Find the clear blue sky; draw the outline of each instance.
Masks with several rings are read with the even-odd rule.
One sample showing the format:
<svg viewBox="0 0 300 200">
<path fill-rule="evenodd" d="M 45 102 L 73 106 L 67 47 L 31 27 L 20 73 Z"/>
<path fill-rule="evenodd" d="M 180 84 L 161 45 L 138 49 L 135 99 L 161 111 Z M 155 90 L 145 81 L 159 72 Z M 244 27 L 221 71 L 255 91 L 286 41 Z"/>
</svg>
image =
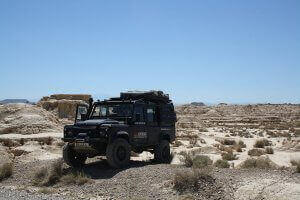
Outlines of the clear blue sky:
<svg viewBox="0 0 300 200">
<path fill-rule="evenodd" d="M 120 91 L 136 89 L 140 90 L 160 89 L 169 93 L 176 103 L 183 103 L 192 101 L 246 103 L 265 102 L 287 102 L 300 103 L 300 1 L 296 0 L 191 0 L 148 1 L 144 0 L 127 1 L 75 0 L 18 0 L 0 0 L 0 99 L 9 98 L 22 98 L 35 99 L 54 93 L 90 93 L 98 97 L 118 95 Z"/>
</svg>

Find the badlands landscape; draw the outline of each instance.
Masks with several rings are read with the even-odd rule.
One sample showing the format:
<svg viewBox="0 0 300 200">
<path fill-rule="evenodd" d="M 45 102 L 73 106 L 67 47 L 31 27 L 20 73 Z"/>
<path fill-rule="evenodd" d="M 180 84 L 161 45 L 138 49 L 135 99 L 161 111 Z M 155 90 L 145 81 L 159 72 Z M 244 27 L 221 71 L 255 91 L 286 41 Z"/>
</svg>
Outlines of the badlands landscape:
<svg viewBox="0 0 300 200">
<path fill-rule="evenodd" d="M 62 162 L 62 148 L 64 144 L 61 140 L 64 125 L 73 123 L 74 111 L 78 103 L 86 102 L 90 95 L 53 95 L 49 97 L 44 97 L 35 105 L 18 103 L 0 105 L 0 199 L 241 199 L 277 199 L 296 200 L 300 199 L 300 105 L 282 104 L 231 105 L 223 104 L 212 106 L 206 106 L 202 104 L 182 105 L 176 107 L 177 118 L 176 131 L 177 137 L 171 148 L 173 158 L 171 164 L 158 164 L 153 161 L 153 154 L 146 152 L 140 154 L 132 153 L 130 168 L 123 169 L 111 169 L 104 158 L 100 157 L 88 159 L 87 164 L 80 170 L 72 169 Z"/>
</svg>

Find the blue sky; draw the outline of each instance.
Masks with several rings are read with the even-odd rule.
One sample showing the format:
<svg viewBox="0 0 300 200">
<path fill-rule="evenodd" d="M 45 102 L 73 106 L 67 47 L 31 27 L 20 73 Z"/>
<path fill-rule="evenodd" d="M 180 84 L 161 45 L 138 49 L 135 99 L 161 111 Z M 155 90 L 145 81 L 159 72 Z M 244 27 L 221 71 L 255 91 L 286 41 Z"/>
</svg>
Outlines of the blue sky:
<svg viewBox="0 0 300 200">
<path fill-rule="evenodd" d="M 89 93 L 101 98 L 118 95 L 120 91 L 137 89 L 138 90 L 161 89 L 170 94 L 177 104 L 193 101 L 243 103 L 269 102 L 280 103 L 285 102 L 300 103 L 300 1 L 296 0 L 200 0 L 178 0 L 160 1 L 156 0 L 114 1 L 90 0 L 86 1 L 66 0 L 28 0 L 24 1 L 0 0 L 0 99 L 9 98 L 22 98 L 35 99 L 54 93 Z"/>
</svg>

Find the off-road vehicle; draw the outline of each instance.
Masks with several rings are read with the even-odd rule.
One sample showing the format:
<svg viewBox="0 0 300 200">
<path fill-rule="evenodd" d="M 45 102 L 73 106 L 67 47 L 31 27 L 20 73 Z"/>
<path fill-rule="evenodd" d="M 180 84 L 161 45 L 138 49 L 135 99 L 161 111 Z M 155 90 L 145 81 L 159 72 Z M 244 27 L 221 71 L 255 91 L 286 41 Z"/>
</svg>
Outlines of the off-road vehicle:
<svg viewBox="0 0 300 200">
<path fill-rule="evenodd" d="M 63 149 L 63 158 L 68 165 L 75 167 L 79 167 L 83 165 L 88 157 L 102 156 L 106 156 L 109 165 L 115 168 L 121 168 L 127 166 L 130 160 L 131 151 L 138 153 L 145 151 L 149 151 L 154 153 L 154 159 L 158 162 L 167 164 L 170 160 L 170 143 L 175 140 L 175 128 L 176 116 L 173 104 L 168 95 L 160 91 L 150 91 L 148 92 L 129 92 L 121 93 L 119 97 L 101 101 L 94 102 L 90 99 L 89 105 L 82 104 L 77 106 L 75 121 L 74 125 L 66 125 L 64 128 L 64 134 L 63 141 L 66 143 Z"/>
</svg>

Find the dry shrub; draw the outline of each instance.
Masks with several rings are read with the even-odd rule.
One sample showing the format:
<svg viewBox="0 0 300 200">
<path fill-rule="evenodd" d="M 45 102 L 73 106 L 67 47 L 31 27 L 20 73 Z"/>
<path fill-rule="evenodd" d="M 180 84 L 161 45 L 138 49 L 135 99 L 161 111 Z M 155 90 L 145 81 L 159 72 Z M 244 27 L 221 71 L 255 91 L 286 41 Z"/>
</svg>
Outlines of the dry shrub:
<svg viewBox="0 0 300 200">
<path fill-rule="evenodd" d="M 223 152 L 221 155 L 223 160 L 229 160 L 227 161 L 236 160 L 237 159 L 236 155 L 234 155 L 232 151 L 230 152 Z"/>
<path fill-rule="evenodd" d="M 226 145 L 235 145 L 236 143 L 236 141 L 231 139 L 224 139 L 220 141 L 221 144 Z"/>
<path fill-rule="evenodd" d="M 261 140 L 256 140 L 255 144 L 254 145 L 255 148 L 264 148 L 266 146 L 271 146 L 272 143 L 268 140 L 266 139 L 259 139 Z"/>
<path fill-rule="evenodd" d="M 272 168 L 271 164 L 269 159 L 265 158 L 256 158 L 258 159 L 252 158 L 248 158 L 248 159 L 244 161 L 241 165 L 242 168 L 256 168 L 265 169 Z"/>
<path fill-rule="evenodd" d="M 48 145 L 52 145 L 54 139 L 51 137 L 46 137 L 44 138 L 37 138 L 36 141 L 38 141 L 40 145 L 46 145 L 44 144 Z"/>
<path fill-rule="evenodd" d="M 213 161 L 207 156 L 203 155 L 198 155 L 194 158 L 193 159 L 193 163 L 192 167 L 195 168 L 202 168 L 206 167 L 210 165 L 212 165 Z"/>
<path fill-rule="evenodd" d="M 238 145 L 237 145 L 235 146 L 234 147 L 235 151 L 238 152 L 242 152 L 242 147 Z"/>
<path fill-rule="evenodd" d="M 44 188 L 40 188 L 38 191 L 38 193 L 46 194 L 50 194 L 53 192 L 47 188 L 43 187 Z"/>
<path fill-rule="evenodd" d="M 186 167 L 201 168 L 208 167 L 206 166 L 212 165 L 213 161 L 207 156 L 203 155 L 198 155 L 193 158 L 191 154 L 185 152 L 182 154 L 184 157 L 183 161 Z"/>
<path fill-rule="evenodd" d="M 28 152 L 20 149 L 11 149 L 9 152 L 11 153 L 16 157 L 20 156 L 24 154 L 28 154 Z"/>
<path fill-rule="evenodd" d="M 208 132 L 208 129 L 204 128 L 199 128 L 198 131 L 201 132 Z"/>
<path fill-rule="evenodd" d="M 25 139 L 23 138 L 22 137 L 19 141 L 20 145 L 22 145 L 22 147 L 25 143 Z"/>
<path fill-rule="evenodd" d="M 183 145 L 183 143 L 181 141 L 177 140 L 176 139 L 173 145 L 174 147 L 178 147 Z"/>
<path fill-rule="evenodd" d="M 293 165 L 291 166 L 296 166 L 296 172 L 299 173 L 300 173 L 300 159 L 298 160 L 292 160 L 289 162 Z"/>
<path fill-rule="evenodd" d="M 295 127 L 300 127 L 300 121 L 296 121 L 298 122 L 295 122 Z"/>
<path fill-rule="evenodd" d="M 265 153 L 270 154 L 274 154 L 274 151 L 272 147 L 266 147 L 265 149 Z"/>
<path fill-rule="evenodd" d="M 5 163 L 1 166 L 0 167 L 0 182 L 5 179 L 9 178 L 12 175 L 13 171 L 13 164 L 11 163 Z"/>
<path fill-rule="evenodd" d="M 19 146 L 21 145 L 17 142 L 11 139 L 7 138 L 0 138 L 0 144 L 1 142 L 3 146 L 10 147 L 14 147 Z"/>
<path fill-rule="evenodd" d="M 86 183 L 90 182 L 91 180 L 90 178 L 86 176 L 83 172 L 77 172 L 73 173 L 66 175 L 61 178 L 61 182 L 66 185 L 71 185 L 69 184 L 78 185 L 84 185 Z"/>
<path fill-rule="evenodd" d="M 239 140 L 237 145 L 241 147 L 242 148 L 246 148 L 246 144 L 241 140 Z"/>
<path fill-rule="evenodd" d="M 230 166 L 229 162 L 226 160 L 218 159 L 220 160 L 217 160 L 214 164 L 215 167 L 220 168 L 229 168 Z"/>
<path fill-rule="evenodd" d="M 196 139 L 198 138 L 190 138 L 189 140 L 189 144 L 195 146 L 196 145 L 198 140 Z"/>
<path fill-rule="evenodd" d="M 187 172 L 177 172 L 174 177 L 173 182 L 173 188 L 177 191 L 181 193 L 188 191 L 191 192 L 196 192 L 201 189 L 208 183 L 212 183 L 214 182 L 214 178 L 210 175 L 210 172 L 206 169 L 201 169 L 203 170 L 196 169 L 198 170 L 195 170 Z"/>
<path fill-rule="evenodd" d="M 248 151 L 248 155 L 253 156 L 260 156 L 265 154 L 265 150 L 263 149 L 252 149 Z"/>
<path fill-rule="evenodd" d="M 59 181 L 62 176 L 62 164 L 63 164 L 62 160 L 59 159 L 51 164 L 49 168 L 45 167 L 40 168 L 37 172 L 35 172 L 33 179 L 33 184 L 37 186 L 50 186 L 55 184 Z"/>
</svg>

